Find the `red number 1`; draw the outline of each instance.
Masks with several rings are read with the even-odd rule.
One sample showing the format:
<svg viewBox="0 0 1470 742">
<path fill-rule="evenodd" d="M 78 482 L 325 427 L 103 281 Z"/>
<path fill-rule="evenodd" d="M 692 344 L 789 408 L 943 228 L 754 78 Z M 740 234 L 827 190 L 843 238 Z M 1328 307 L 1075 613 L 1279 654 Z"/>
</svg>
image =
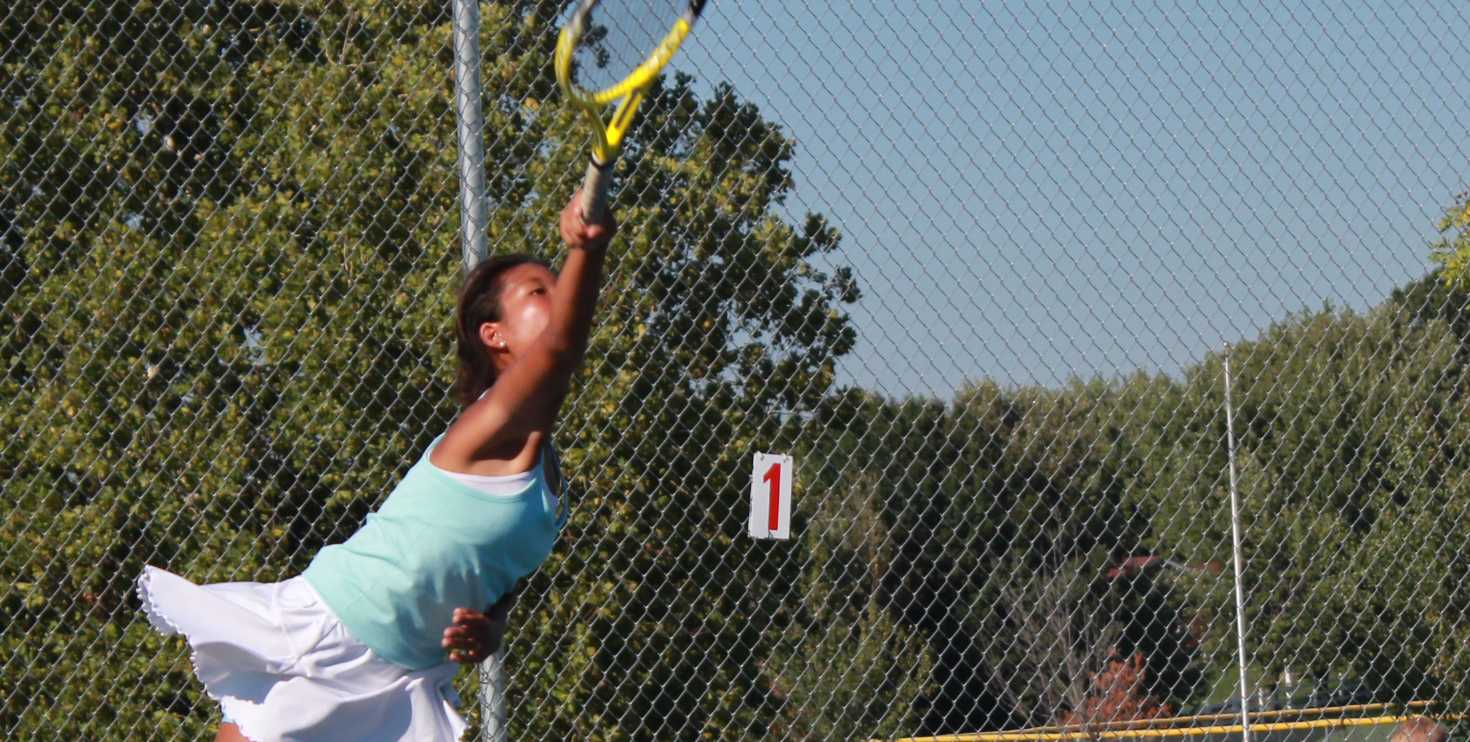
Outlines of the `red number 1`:
<svg viewBox="0 0 1470 742">
<path fill-rule="evenodd" d="M 780 490 L 781 464 L 777 463 L 772 465 L 762 480 L 770 483 L 770 490 L 768 508 L 768 529 L 772 531 L 779 530 L 779 516 L 780 510 L 779 506 Z"/>
</svg>

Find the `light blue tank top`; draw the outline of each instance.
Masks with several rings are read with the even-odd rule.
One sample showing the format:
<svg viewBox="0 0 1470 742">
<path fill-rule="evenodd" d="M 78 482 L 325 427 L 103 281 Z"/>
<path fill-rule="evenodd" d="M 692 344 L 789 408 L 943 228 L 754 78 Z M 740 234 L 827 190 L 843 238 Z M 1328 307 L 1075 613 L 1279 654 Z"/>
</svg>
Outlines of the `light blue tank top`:
<svg viewBox="0 0 1470 742">
<path fill-rule="evenodd" d="M 440 642 L 456 608 L 486 609 L 547 559 L 566 517 L 564 505 L 560 513 L 549 482 L 560 476 L 553 448 L 545 446 L 524 489 L 513 495 L 490 495 L 454 479 L 430 463 L 429 455 L 443 435 L 434 441 L 380 507 L 346 542 L 321 549 L 303 574 L 354 637 L 386 660 L 413 669 L 424 669 L 448 661 Z"/>
</svg>

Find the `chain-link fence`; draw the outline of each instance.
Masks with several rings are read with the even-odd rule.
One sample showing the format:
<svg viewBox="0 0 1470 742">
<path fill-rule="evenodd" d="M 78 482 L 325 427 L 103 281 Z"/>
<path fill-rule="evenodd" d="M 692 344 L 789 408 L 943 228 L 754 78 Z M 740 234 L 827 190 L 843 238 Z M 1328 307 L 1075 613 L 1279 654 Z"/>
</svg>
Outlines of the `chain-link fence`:
<svg viewBox="0 0 1470 742">
<path fill-rule="evenodd" d="M 682 57 L 643 107 L 613 190 L 623 230 L 612 252 L 593 347 L 557 436 L 572 481 L 573 519 L 511 619 L 505 702 L 512 739 L 865 739 L 1032 729 L 1032 739 L 1148 737 L 1150 724 L 1226 728 L 1240 720 L 1242 664 L 1259 739 L 1385 739 L 1398 718 L 1420 713 L 1452 726 L 1470 691 L 1470 334 L 1464 280 L 1468 17 L 1458 3 L 1256 5 L 715 2 Z M 451 307 L 461 268 L 451 9 L 447 0 L 20 0 L 0 8 L 1 475 L 8 508 L 0 528 L 0 736 L 12 739 L 194 739 L 211 735 L 219 713 L 193 678 L 185 646 L 151 633 L 129 588 L 147 562 L 202 582 L 283 579 L 352 531 L 452 416 Z M 481 4 L 489 250 L 557 256 L 554 217 L 582 172 L 586 138 L 559 101 L 550 67 L 559 2 Z M 792 454 L 796 472 L 791 539 L 755 542 L 746 535 L 753 453 Z M 1228 436 L 1224 384 L 1227 341 L 1233 398 Z M 463 673 L 461 695 L 479 694 L 476 673 Z"/>
</svg>

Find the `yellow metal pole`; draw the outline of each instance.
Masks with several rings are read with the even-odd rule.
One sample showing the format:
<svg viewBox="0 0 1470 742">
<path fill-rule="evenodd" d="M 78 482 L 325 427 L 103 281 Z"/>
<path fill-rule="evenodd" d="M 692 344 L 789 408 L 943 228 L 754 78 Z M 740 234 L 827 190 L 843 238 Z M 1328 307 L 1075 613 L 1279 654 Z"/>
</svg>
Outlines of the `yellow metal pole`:
<svg viewBox="0 0 1470 742">
<path fill-rule="evenodd" d="M 1035 732 L 1017 731 L 902 738 L 896 742 L 1030 742 L 1076 740 L 1121 739 L 1200 736 L 1208 734 L 1234 734 L 1242 731 L 1241 724 L 1159 729 L 1073 731 L 1065 732 Z M 1253 724 L 1252 729 L 1259 732 L 1284 731 L 1386 725 L 1405 721 L 1414 717 L 1403 715 L 1385 716 Z M 1461 720 L 1465 715 L 1454 715 L 1443 720 Z"/>
<path fill-rule="evenodd" d="M 1434 705 L 1435 701 L 1411 701 L 1402 704 L 1390 703 L 1371 703 L 1312 708 L 1267 710 L 1250 712 L 1252 720 L 1288 717 L 1320 717 L 1399 709 L 1425 709 Z M 1105 730 L 1128 729 L 1199 722 L 1224 721 L 1237 718 L 1238 713 L 1225 713 L 1105 722 L 1092 725 L 1085 728 L 1095 730 L 1100 728 Z M 1083 731 L 1084 727 L 1080 725 L 1050 725 L 1016 730 L 1012 733 L 1031 733 Z"/>
</svg>

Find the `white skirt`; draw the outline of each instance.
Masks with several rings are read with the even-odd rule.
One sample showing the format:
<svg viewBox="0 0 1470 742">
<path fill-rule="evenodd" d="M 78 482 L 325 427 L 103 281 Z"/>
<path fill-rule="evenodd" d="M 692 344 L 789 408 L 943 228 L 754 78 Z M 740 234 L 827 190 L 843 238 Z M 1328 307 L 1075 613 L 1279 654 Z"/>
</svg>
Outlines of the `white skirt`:
<svg viewBox="0 0 1470 742">
<path fill-rule="evenodd" d="M 189 642 L 195 673 L 211 697 L 221 705 L 226 721 L 236 724 L 243 735 L 254 742 L 360 740 L 364 742 L 458 741 L 467 726 L 455 709 L 460 702 L 452 684 L 458 666 L 448 662 L 418 672 L 384 660 L 352 637 L 304 578 L 298 576 L 278 583 L 226 583 L 197 585 L 172 573 L 149 566 L 137 580 L 138 594 L 151 625 L 163 635 L 183 634 Z"/>
</svg>

